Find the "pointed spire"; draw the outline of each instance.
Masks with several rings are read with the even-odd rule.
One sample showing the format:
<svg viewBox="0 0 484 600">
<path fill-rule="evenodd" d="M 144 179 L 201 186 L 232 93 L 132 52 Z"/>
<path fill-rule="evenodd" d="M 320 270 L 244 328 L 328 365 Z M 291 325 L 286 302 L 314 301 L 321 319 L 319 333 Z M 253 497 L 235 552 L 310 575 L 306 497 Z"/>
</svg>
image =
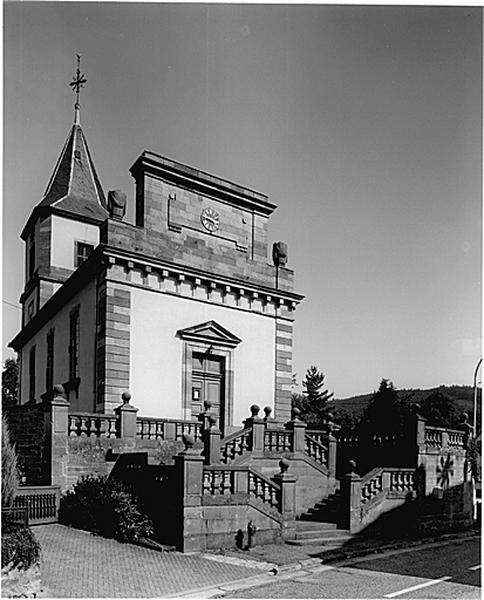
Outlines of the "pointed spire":
<svg viewBox="0 0 484 600">
<path fill-rule="evenodd" d="M 103 219 L 107 217 L 105 198 L 80 122 L 80 92 L 87 80 L 81 72 L 80 66 L 81 56 L 77 54 L 77 67 L 75 76 L 70 84 L 76 95 L 76 101 L 74 105 L 74 123 L 57 162 L 42 200 L 39 206 L 55 206 L 74 213 Z"/>
<path fill-rule="evenodd" d="M 75 219 L 103 222 L 108 216 L 107 206 L 104 193 L 80 123 L 80 91 L 87 80 L 80 70 L 80 55 L 77 55 L 77 66 L 76 75 L 70 85 L 76 93 L 76 101 L 74 105 L 74 122 L 56 164 L 42 199 L 32 212 L 21 234 L 22 239 L 26 239 L 38 215 L 40 210 L 52 212 L 58 211 L 64 214 L 68 213 Z"/>
<path fill-rule="evenodd" d="M 85 83 L 87 83 L 87 79 L 85 78 L 84 74 L 81 74 L 80 66 L 81 60 L 81 55 L 76 54 L 77 60 L 77 65 L 76 74 L 72 81 L 68 84 L 76 94 L 76 101 L 74 105 L 74 125 L 80 125 L 80 91 L 84 86 Z"/>
</svg>

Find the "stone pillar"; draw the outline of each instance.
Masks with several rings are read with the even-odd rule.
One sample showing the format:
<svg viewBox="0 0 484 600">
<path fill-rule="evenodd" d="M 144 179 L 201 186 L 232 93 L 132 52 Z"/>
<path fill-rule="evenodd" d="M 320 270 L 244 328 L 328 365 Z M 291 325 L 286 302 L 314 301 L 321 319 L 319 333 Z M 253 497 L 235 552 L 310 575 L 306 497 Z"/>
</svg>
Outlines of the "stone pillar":
<svg viewBox="0 0 484 600">
<path fill-rule="evenodd" d="M 172 499 L 173 502 L 178 502 L 180 507 L 180 519 L 179 523 L 180 535 L 177 549 L 184 552 L 205 550 L 206 545 L 205 540 L 202 502 L 203 486 L 203 465 L 204 457 L 200 455 L 200 450 L 194 449 L 195 438 L 187 434 L 183 434 L 182 439 L 186 449 L 174 456 L 176 477 L 178 484 L 178 492 L 177 497 Z"/>
<path fill-rule="evenodd" d="M 220 463 L 220 443 L 222 432 L 216 427 L 217 417 L 211 413 L 207 418 L 208 428 L 203 430 L 202 434 L 204 446 L 204 463 L 208 465 Z"/>
<path fill-rule="evenodd" d="M 350 459 L 349 464 L 350 471 L 341 477 L 341 502 L 339 520 L 339 528 L 348 529 L 351 533 L 359 531 L 361 527 L 360 511 L 361 507 L 361 477 L 355 472 L 356 466 L 356 462 Z"/>
<path fill-rule="evenodd" d="M 46 460 L 43 466 L 43 477 L 47 485 L 59 485 L 62 491 L 66 490 L 68 486 L 67 474 L 68 472 L 68 414 L 69 404 L 66 399 L 64 389 L 62 385 L 54 385 L 53 399 L 44 403 L 44 443 L 46 448 L 47 454 Z"/>
<path fill-rule="evenodd" d="M 337 447 L 337 440 L 330 431 L 328 434 L 328 477 L 332 480 L 332 484 L 335 485 L 336 471 Z"/>
<path fill-rule="evenodd" d="M 204 400 L 204 411 L 198 415 L 197 419 L 201 422 L 201 426 L 202 432 L 207 429 L 209 429 L 211 425 L 210 426 L 209 418 L 211 414 L 212 402 L 208 400 Z"/>
<path fill-rule="evenodd" d="M 295 535 L 296 498 L 296 484 L 297 478 L 287 472 L 290 464 L 288 459 L 284 458 L 279 461 L 280 472 L 272 477 L 273 481 L 280 486 L 280 493 L 279 506 L 283 519 L 284 530 L 283 533 L 284 539 L 294 539 Z"/>
<path fill-rule="evenodd" d="M 119 406 L 115 409 L 115 413 L 118 417 L 119 435 L 122 438 L 136 438 L 136 422 L 138 409 L 130 404 L 131 394 L 125 391 L 122 395 L 123 404 Z"/>
<path fill-rule="evenodd" d="M 264 449 L 264 439 L 265 427 L 266 425 L 263 419 L 259 417 L 260 407 L 255 404 L 250 407 L 251 413 L 251 417 L 250 417 L 244 421 L 244 428 L 252 428 L 252 445 L 251 449 L 253 453 L 253 456 L 261 456 Z"/>
<path fill-rule="evenodd" d="M 415 403 L 411 408 L 413 414 L 411 418 L 410 435 L 410 444 L 413 445 L 415 456 L 413 463 L 416 468 L 422 463 L 422 456 L 426 453 L 425 440 L 425 433 L 426 419 L 418 413 L 420 407 Z"/>
<path fill-rule="evenodd" d="M 305 437 L 306 423 L 299 419 L 300 411 L 296 408 L 291 409 L 291 421 L 287 422 L 285 426 L 290 432 L 291 430 L 293 434 L 292 445 L 292 452 L 300 452 L 304 453 L 305 449 Z"/>
</svg>

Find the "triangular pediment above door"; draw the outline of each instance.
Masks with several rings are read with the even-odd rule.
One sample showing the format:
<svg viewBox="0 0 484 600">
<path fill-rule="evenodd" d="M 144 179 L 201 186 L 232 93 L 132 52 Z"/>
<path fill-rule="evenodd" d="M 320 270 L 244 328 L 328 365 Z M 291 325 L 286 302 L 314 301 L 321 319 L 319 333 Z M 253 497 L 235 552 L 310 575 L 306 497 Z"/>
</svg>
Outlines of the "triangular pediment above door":
<svg viewBox="0 0 484 600">
<path fill-rule="evenodd" d="M 237 346 L 242 340 L 216 322 L 212 320 L 200 324 L 183 329 L 177 331 L 177 336 L 185 340 L 217 344 L 217 345 L 233 347 Z"/>
</svg>

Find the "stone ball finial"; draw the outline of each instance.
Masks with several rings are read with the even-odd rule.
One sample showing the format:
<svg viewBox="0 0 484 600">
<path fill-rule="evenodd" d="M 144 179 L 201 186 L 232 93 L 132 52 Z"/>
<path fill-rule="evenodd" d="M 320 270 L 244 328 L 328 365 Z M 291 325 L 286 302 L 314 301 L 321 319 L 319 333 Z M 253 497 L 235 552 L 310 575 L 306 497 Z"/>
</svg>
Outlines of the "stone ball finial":
<svg viewBox="0 0 484 600">
<path fill-rule="evenodd" d="M 300 409 L 296 408 L 298 407 L 293 407 L 291 410 L 291 419 L 294 421 L 300 420 L 299 418 L 301 413 Z"/>
<path fill-rule="evenodd" d="M 215 414 L 211 413 L 207 415 L 207 419 L 210 427 L 212 427 L 216 425 L 217 421 L 217 417 Z"/>
<path fill-rule="evenodd" d="M 258 415 L 259 414 L 260 408 L 258 405 L 254 404 L 250 407 L 251 416 L 255 419 Z"/>
<path fill-rule="evenodd" d="M 265 414 L 265 420 L 267 420 L 269 419 L 272 412 L 272 408 L 269 406 L 265 406 L 263 410 Z"/>
<path fill-rule="evenodd" d="M 289 468 L 290 464 L 289 460 L 287 458 L 283 458 L 279 461 L 279 465 L 281 474 L 283 474 L 287 472 Z"/>
<path fill-rule="evenodd" d="M 57 396 L 64 397 L 65 397 L 65 392 L 64 388 L 62 384 L 57 384 L 53 386 L 54 397 L 59 397 Z"/>
<path fill-rule="evenodd" d="M 280 241 L 273 244 L 272 253 L 273 262 L 276 267 L 283 266 L 287 264 L 288 257 L 288 253 L 287 244 Z"/>
<path fill-rule="evenodd" d="M 126 214 L 127 196 L 125 193 L 119 190 L 110 190 L 108 193 L 108 209 L 110 217 L 115 219 L 122 220 Z"/>
<path fill-rule="evenodd" d="M 203 404 L 204 406 L 205 412 L 208 412 L 212 406 L 212 402 L 209 400 L 204 400 Z"/>
<path fill-rule="evenodd" d="M 413 403 L 410 408 L 411 409 L 411 413 L 416 416 L 420 413 L 420 405 L 417 403 Z"/>
<path fill-rule="evenodd" d="M 186 450 L 192 449 L 195 443 L 195 440 L 193 436 L 189 434 L 185 433 L 182 436 L 182 441 L 184 445 Z"/>
<path fill-rule="evenodd" d="M 123 404 L 127 404 L 130 402 L 131 398 L 131 394 L 127 391 L 126 391 L 122 394 L 121 398 L 122 397 Z"/>
<path fill-rule="evenodd" d="M 357 465 L 355 460 L 352 459 L 348 461 L 348 465 L 351 473 L 354 473 L 356 469 Z"/>
</svg>

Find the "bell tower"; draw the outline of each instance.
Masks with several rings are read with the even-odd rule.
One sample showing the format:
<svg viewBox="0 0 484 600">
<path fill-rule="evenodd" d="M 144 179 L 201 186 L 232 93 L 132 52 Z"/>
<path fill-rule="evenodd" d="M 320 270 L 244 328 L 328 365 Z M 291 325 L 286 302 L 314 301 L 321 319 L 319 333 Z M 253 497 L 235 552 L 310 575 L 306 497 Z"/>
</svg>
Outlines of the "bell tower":
<svg viewBox="0 0 484 600">
<path fill-rule="evenodd" d="M 74 107 L 74 121 L 56 164 L 40 203 L 35 206 L 21 234 L 25 244 L 25 285 L 20 300 L 22 307 L 22 327 L 26 325 L 45 303 L 82 263 L 99 242 L 99 227 L 108 216 L 104 193 L 81 126 L 80 111 L 80 92 L 87 81 L 80 68 L 81 57 L 77 54 L 77 67 L 75 76 L 69 85 L 77 95 Z"/>
</svg>

